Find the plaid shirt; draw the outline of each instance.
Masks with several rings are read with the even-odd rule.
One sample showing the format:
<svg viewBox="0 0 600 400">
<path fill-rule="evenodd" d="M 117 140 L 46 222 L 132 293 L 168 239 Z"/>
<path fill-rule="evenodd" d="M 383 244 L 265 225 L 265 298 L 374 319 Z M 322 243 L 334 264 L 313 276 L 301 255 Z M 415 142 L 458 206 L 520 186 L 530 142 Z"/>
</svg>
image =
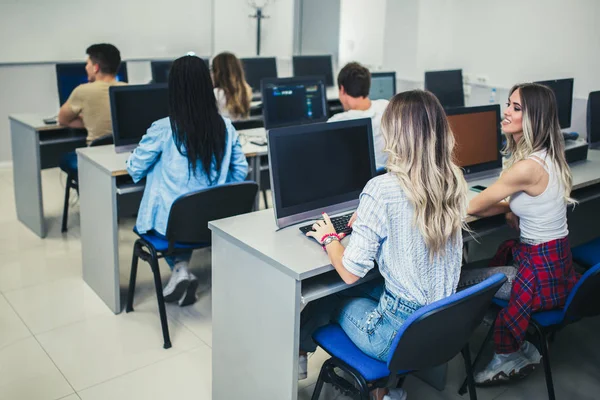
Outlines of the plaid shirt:
<svg viewBox="0 0 600 400">
<path fill-rule="evenodd" d="M 527 245 L 515 240 L 504 241 L 489 266 L 514 265 L 519 268 L 513 285 L 510 299 L 507 307 L 501 310 L 495 322 L 494 341 L 496 353 L 503 354 L 511 353 L 519 350 L 525 338 L 530 319 L 531 313 L 539 311 L 555 309 L 564 306 L 568 295 L 579 279 L 572 266 L 572 257 L 569 243 L 567 238 L 563 238 L 536 245 Z"/>
</svg>

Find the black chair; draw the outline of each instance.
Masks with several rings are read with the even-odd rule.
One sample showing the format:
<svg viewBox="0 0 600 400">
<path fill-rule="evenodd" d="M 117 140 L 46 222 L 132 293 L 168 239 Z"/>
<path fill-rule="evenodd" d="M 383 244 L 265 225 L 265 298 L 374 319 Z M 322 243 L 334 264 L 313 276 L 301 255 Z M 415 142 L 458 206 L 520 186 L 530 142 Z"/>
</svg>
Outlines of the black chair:
<svg viewBox="0 0 600 400">
<path fill-rule="evenodd" d="M 68 213 L 70 194 L 71 189 L 75 189 L 79 194 L 78 187 L 78 165 L 76 152 L 70 152 L 63 155 L 59 163 L 59 168 L 67 174 L 65 194 L 63 213 L 61 232 L 63 233 L 67 232 Z M 109 134 L 96 139 L 90 143 L 89 147 L 113 144 L 113 138 L 112 134 Z"/>
<path fill-rule="evenodd" d="M 411 315 L 402 326 L 394 339 L 387 363 L 369 357 L 354 345 L 338 324 L 331 324 L 317 330 L 313 336 L 316 343 L 333 357 L 323 364 L 312 398 L 314 400 L 318 399 L 324 383 L 331 383 L 340 389 L 344 394 L 365 400 L 369 400 L 370 391 L 377 388 L 401 386 L 406 375 L 418 370 L 439 366 L 447 362 L 461 351 L 464 358 L 466 371 L 469 378 L 469 388 L 471 400 L 476 400 L 476 395 L 468 343 L 473 331 L 480 325 L 494 295 L 506 280 L 504 274 L 495 274 L 483 282 L 420 309 Z M 336 373 L 336 368 L 345 372 L 352 378 L 350 382 Z"/>
<path fill-rule="evenodd" d="M 150 232 L 140 235 L 134 227 L 134 232 L 140 237 L 134 244 L 126 310 L 128 313 L 134 311 L 133 307 L 138 263 L 139 258 L 149 263 L 153 273 L 164 342 L 164 348 L 169 349 L 171 345 L 158 260 L 166 256 L 174 255 L 183 250 L 197 249 L 211 246 L 211 232 L 207 226 L 210 221 L 217 220 L 251 212 L 258 189 L 258 185 L 253 182 L 242 182 L 222 185 L 186 194 L 176 199 L 171 208 L 169 215 L 166 232 L 166 238 Z"/>
<path fill-rule="evenodd" d="M 572 290 L 563 308 L 554 310 L 531 313 L 529 336 L 532 336 L 532 341 L 541 353 L 549 400 L 555 400 L 555 395 L 547 343 L 549 338 L 568 325 L 587 317 L 600 316 L 600 264 L 597 264 L 586 272 Z M 476 364 L 487 341 L 491 339 L 494 329 L 493 324 L 475 359 Z M 509 302 L 494 298 L 493 302 L 499 309 L 507 306 Z M 464 394 L 466 390 L 466 382 L 465 381 L 459 390 L 459 394 Z"/>
</svg>

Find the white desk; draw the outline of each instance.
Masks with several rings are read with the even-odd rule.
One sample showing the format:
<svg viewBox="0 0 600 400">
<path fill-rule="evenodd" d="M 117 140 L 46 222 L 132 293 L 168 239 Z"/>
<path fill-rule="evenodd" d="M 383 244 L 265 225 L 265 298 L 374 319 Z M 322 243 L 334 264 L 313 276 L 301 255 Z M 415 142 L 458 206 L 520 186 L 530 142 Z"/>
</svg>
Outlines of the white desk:
<svg viewBox="0 0 600 400">
<path fill-rule="evenodd" d="M 213 347 L 212 351 L 213 399 L 218 400 L 241 398 L 248 400 L 270 399 L 285 400 L 297 398 L 297 374 L 301 304 L 340 291 L 347 287 L 337 275 L 322 249 L 303 235 L 296 225 L 277 231 L 272 209 L 258 212 L 209 223 L 213 239 L 212 245 Z M 584 194 L 583 201 L 600 196 L 600 151 L 590 151 L 590 160 L 573 166 L 575 197 L 578 191 Z M 486 219 L 471 218 L 469 222 L 479 224 L 477 232 L 481 234 L 496 228 L 485 226 Z M 469 182 L 470 186 L 477 185 L 489 186 L 497 177 Z"/>
<path fill-rule="evenodd" d="M 11 138 L 15 200 L 18 219 L 38 236 L 44 238 L 47 232 L 43 206 L 43 196 L 41 178 L 41 170 L 58 166 L 61 155 L 86 145 L 86 138 L 87 134 L 85 130 L 76 130 L 56 125 L 46 125 L 43 121 L 44 116 L 32 114 L 9 115 Z"/>
</svg>

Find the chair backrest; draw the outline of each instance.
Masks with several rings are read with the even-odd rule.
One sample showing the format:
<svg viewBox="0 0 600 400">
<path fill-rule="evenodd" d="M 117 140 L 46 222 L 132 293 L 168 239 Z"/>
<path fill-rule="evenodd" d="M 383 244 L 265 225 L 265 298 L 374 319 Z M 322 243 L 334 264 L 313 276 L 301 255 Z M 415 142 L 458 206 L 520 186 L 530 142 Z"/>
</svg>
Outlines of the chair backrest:
<svg viewBox="0 0 600 400">
<path fill-rule="evenodd" d="M 495 274 L 484 281 L 446 298 L 419 309 L 408 318 L 394 339 L 388 362 L 389 371 L 410 370 L 416 370 L 433 367 L 447 362 L 460 352 L 469 340 L 473 332 L 481 323 L 494 295 L 506 280 L 506 276 L 502 274 Z"/>
<path fill-rule="evenodd" d="M 114 139 L 112 134 L 108 134 L 93 140 L 90 144 L 89 146 L 91 147 L 105 145 L 113 144 L 114 143 Z"/>
<path fill-rule="evenodd" d="M 600 264 L 596 264 L 587 271 L 580 279 L 571 292 L 565 304 L 564 311 L 565 321 L 600 315 Z"/>
<path fill-rule="evenodd" d="M 169 251 L 172 251 L 176 242 L 183 243 L 211 243 L 211 233 L 208 227 L 208 222 L 251 212 L 259 186 L 254 182 L 241 182 L 221 185 L 186 194 L 176 199 L 171 208 L 169 215 L 166 232 L 166 236 L 169 242 Z"/>
</svg>

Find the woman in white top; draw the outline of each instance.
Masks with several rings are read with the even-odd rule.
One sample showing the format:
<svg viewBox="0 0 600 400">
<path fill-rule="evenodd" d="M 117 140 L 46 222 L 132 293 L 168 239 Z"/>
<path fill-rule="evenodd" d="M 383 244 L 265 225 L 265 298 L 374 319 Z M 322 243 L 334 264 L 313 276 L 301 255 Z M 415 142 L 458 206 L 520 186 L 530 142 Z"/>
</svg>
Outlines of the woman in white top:
<svg viewBox="0 0 600 400">
<path fill-rule="evenodd" d="M 491 265 L 515 265 L 501 268 L 509 277 L 508 287 L 502 289 L 496 296 L 508 300 L 508 306 L 500 311 L 496 319 L 494 336 L 495 354 L 488 366 L 474 377 L 477 384 L 492 384 L 527 375 L 542 358 L 533 345 L 524 340 L 532 312 L 562 307 L 578 278 L 572 267 L 571 252 L 568 240 L 567 205 L 574 202 L 570 197 L 572 177 L 565 158 L 564 141 L 559 124 L 555 96 L 550 88 L 536 84 L 522 84 L 512 87 L 502 123 L 502 128 L 507 138 L 507 159 L 504 171 L 496 182 L 470 201 L 468 213 L 472 215 L 485 216 L 506 213 L 509 224 L 520 231 L 520 241 L 508 241 L 502 245 Z M 494 268 L 464 270 L 461 279 L 461 286 L 472 284 L 495 272 Z"/>
<path fill-rule="evenodd" d="M 453 294 L 459 281 L 462 253 L 462 229 L 467 207 L 467 186 L 462 173 L 451 157 L 455 142 L 443 108 L 435 96 L 428 92 L 417 90 L 398 94 L 390 102 L 382 118 L 382 124 L 388 157 L 386 168 L 390 172 L 370 180 L 361 194 L 351 237 L 346 249 L 341 243 L 327 215 L 313 226 L 314 231 L 307 233 L 323 244 L 339 276 L 348 284 L 353 283 L 366 275 L 377 264 L 385 282 L 366 283 L 336 296 L 330 296 L 308 304 L 301 317 L 300 360 L 306 361 L 306 352 L 315 351 L 316 345 L 311 338 L 312 331 L 334 319 L 363 353 L 385 362 L 396 333 L 408 317 L 421 307 Z M 389 392 L 382 390 L 374 396 L 378 399 L 404 399 L 406 395 L 400 388 Z M 306 365 L 300 365 L 300 372 L 306 372 Z"/>
<path fill-rule="evenodd" d="M 223 52 L 214 57 L 212 61 L 212 73 L 215 97 L 220 114 L 225 117 L 235 120 L 247 118 L 249 115 L 252 96 L 252 88 L 246 83 L 243 67 L 240 60 L 234 55 L 228 52 Z"/>
</svg>

